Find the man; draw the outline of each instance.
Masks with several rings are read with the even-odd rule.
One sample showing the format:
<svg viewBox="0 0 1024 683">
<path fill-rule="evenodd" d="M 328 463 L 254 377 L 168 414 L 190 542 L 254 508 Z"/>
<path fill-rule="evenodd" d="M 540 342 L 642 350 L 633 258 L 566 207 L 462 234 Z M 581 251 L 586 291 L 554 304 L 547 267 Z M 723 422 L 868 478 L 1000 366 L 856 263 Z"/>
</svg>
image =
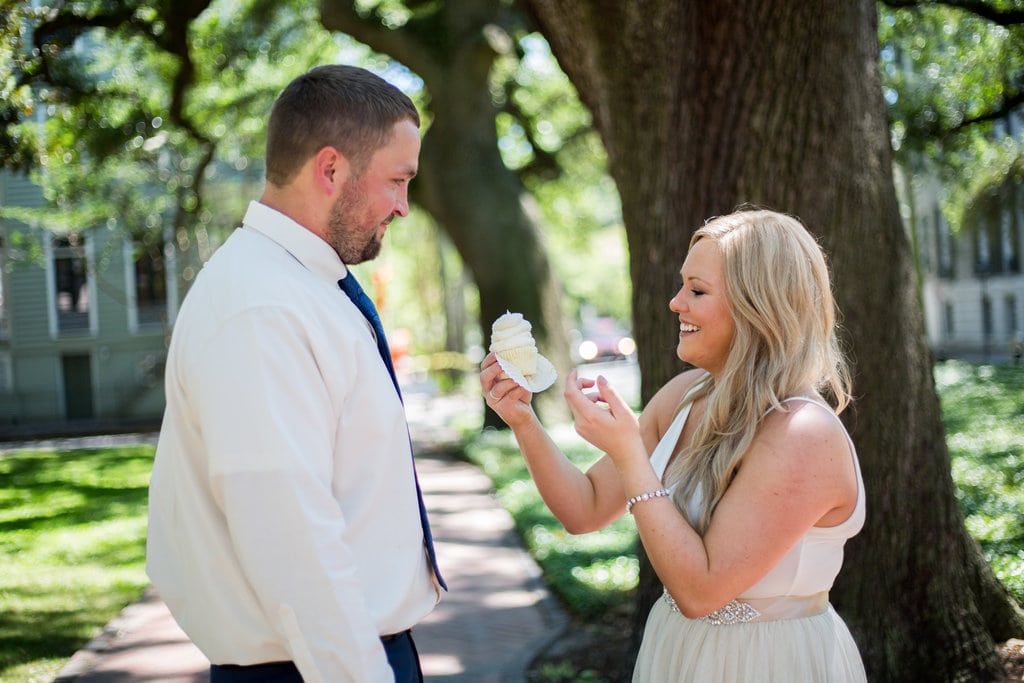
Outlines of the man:
<svg viewBox="0 0 1024 683">
<path fill-rule="evenodd" d="M 280 95 L 269 118 L 266 152 L 266 188 L 259 202 L 251 202 L 243 222 L 205 266 L 186 297 L 175 325 L 166 372 L 166 409 L 151 482 L 147 570 L 180 626 L 211 661 L 211 681 L 401 682 L 423 680 L 409 629 L 431 611 L 441 595 L 402 405 L 381 333 L 374 332 L 375 311 L 361 312 L 347 266 L 376 257 L 390 220 L 408 214 L 407 187 L 417 170 L 420 143 L 418 111 L 408 97 L 375 75 L 355 67 L 323 65 L 296 79 Z"/>
</svg>

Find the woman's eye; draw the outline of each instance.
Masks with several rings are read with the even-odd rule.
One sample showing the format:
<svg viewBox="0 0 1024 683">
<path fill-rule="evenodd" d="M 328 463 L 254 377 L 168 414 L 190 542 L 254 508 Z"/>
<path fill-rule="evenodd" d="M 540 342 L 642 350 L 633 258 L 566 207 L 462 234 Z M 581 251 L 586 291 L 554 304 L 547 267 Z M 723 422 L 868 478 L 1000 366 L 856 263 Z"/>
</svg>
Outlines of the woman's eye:
<svg viewBox="0 0 1024 683">
<path fill-rule="evenodd" d="M 705 294 L 706 293 L 702 290 L 691 288 L 691 291 L 694 296 L 701 296 Z"/>
</svg>

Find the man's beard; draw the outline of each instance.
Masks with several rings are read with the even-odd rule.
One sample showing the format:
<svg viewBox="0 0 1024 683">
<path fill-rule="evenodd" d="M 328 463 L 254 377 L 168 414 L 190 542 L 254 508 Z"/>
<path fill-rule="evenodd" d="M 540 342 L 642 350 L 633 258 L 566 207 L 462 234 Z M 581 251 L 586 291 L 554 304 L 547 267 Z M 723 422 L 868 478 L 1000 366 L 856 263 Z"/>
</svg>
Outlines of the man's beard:
<svg viewBox="0 0 1024 683">
<path fill-rule="evenodd" d="M 343 263 L 351 265 L 374 259 L 380 253 L 382 245 L 381 240 L 377 235 L 377 228 L 383 221 L 376 221 L 372 230 L 365 231 L 366 223 L 373 220 L 369 216 L 356 179 L 351 179 L 344 186 L 338 199 L 331 210 L 327 228 L 327 241 L 337 252 Z"/>
</svg>

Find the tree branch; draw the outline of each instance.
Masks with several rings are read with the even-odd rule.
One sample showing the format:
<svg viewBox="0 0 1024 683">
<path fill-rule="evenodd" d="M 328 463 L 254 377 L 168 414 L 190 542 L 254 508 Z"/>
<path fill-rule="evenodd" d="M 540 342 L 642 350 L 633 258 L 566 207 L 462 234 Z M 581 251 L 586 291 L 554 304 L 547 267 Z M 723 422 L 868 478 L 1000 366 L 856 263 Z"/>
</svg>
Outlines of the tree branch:
<svg viewBox="0 0 1024 683">
<path fill-rule="evenodd" d="M 425 78 L 426 72 L 437 70 L 430 55 L 429 47 L 420 41 L 416 32 L 410 30 L 409 24 L 396 28 L 386 28 L 377 11 L 367 14 L 359 13 L 350 0 L 321 0 L 321 23 L 328 30 L 342 32 L 365 44 L 375 51 L 389 56 Z"/>
<path fill-rule="evenodd" d="M 893 8 L 917 8 L 929 6 L 946 6 L 962 10 L 973 14 L 981 18 L 1002 26 L 1008 26 L 1024 24 L 1024 10 L 1016 9 L 1003 9 L 995 7 L 982 0 L 880 0 L 886 5 Z"/>
<path fill-rule="evenodd" d="M 164 26 L 159 32 L 153 24 L 138 20 L 135 5 L 124 5 L 113 11 L 88 16 L 76 14 L 73 10 L 59 9 L 34 29 L 33 38 L 40 55 L 39 63 L 41 71 L 30 76 L 32 81 L 43 81 L 82 94 L 82 84 L 76 84 L 55 73 L 50 64 L 51 46 L 60 51 L 71 47 L 79 36 L 86 31 L 95 28 L 120 29 L 146 37 L 159 49 L 177 58 L 179 66 L 172 83 L 169 116 L 170 121 L 204 144 L 210 144 L 208 137 L 201 133 L 184 113 L 185 101 L 195 78 L 195 67 L 191 57 L 188 40 L 188 30 L 190 23 L 211 5 L 212 0 L 179 0 L 165 3 L 159 8 L 159 16 Z"/>
<path fill-rule="evenodd" d="M 1024 103 L 1024 92 L 1017 92 L 1003 99 L 998 105 L 993 108 L 973 116 L 965 117 L 954 125 L 949 122 L 937 121 L 923 125 L 908 122 L 908 132 L 914 138 L 919 140 L 938 139 L 945 139 L 961 133 L 972 126 L 987 122 L 994 121 L 1007 116 Z"/>
<path fill-rule="evenodd" d="M 150 33 L 150 28 L 134 19 L 134 8 L 120 8 L 116 11 L 92 16 L 83 16 L 62 8 L 51 11 L 48 18 L 36 26 L 32 33 L 33 45 L 38 49 L 38 58 L 29 62 L 36 67 L 29 66 L 19 76 L 18 81 L 19 85 L 37 82 L 42 82 L 65 89 L 80 90 L 82 86 L 55 72 L 51 65 L 51 60 L 64 50 L 71 47 L 80 35 L 93 28 L 124 28 L 129 31 L 146 35 Z"/>
<path fill-rule="evenodd" d="M 60 10 L 50 15 L 50 18 L 38 25 L 33 32 L 34 44 L 42 50 L 45 45 L 53 44 L 61 48 L 70 47 L 84 31 L 94 28 L 117 28 L 126 27 L 142 33 L 150 33 L 149 27 L 135 19 L 133 7 L 122 7 L 117 11 L 89 16 L 84 16 Z"/>
<path fill-rule="evenodd" d="M 160 15 L 164 22 L 164 30 L 157 35 L 154 31 L 153 39 L 163 50 L 177 57 L 180 65 L 172 83 L 171 100 L 169 110 L 170 120 L 206 146 L 213 143 L 206 135 L 199 132 L 184 113 L 185 102 L 195 79 L 195 66 L 192 59 L 189 45 L 188 30 L 191 23 L 197 17 L 210 5 L 212 0 L 180 0 L 176 2 L 169 2 L 163 7 Z"/>
<path fill-rule="evenodd" d="M 985 122 L 996 120 L 1007 116 L 1017 108 L 1024 103 L 1024 92 L 1019 91 L 1001 100 L 1001 104 L 996 108 L 969 118 L 966 118 L 958 124 L 952 128 L 950 132 L 958 132 L 972 125 Z"/>
</svg>

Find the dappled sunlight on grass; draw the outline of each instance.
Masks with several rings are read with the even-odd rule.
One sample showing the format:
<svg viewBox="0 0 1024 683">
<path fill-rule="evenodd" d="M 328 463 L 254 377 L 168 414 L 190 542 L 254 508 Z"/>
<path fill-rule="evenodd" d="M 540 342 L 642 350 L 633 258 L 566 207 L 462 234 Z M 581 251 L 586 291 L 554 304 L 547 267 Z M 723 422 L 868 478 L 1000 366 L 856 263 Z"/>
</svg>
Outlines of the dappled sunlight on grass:
<svg viewBox="0 0 1024 683">
<path fill-rule="evenodd" d="M 595 562 L 586 567 L 575 567 L 572 571 L 573 577 L 600 590 L 629 590 L 637 586 L 639 574 L 639 561 L 635 558 L 624 556 L 619 556 L 606 561 Z"/>
<path fill-rule="evenodd" d="M 126 605 L 138 598 L 148 581 L 144 571 L 147 487 L 153 456 L 152 446 L 60 451 L 22 451 L 0 458 L 0 553 L 5 559 L 0 565 L 0 679 L 6 683 L 52 680 L 66 661 Z"/>
<path fill-rule="evenodd" d="M 958 499 L 968 531 L 977 540 L 996 574 L 1018 600 L 1024 602 L 1024 455 L 1024 366 L 1000 365 L 977 365 L 956 361 L 947 361 L 936 365 L 935 378 L 941 400 Z"/>
<path fill-rule="evenodd" d="M 596 616 L 627 603 L 638 581 L 638 564 L 635 553 L 636 533 L 632 520 L 624 517 L 600 532 L 578 535 L 569 534 L 547 509 L 530 478 L 511 433 L 491 431 L 481 436 L 467 448 L 470 458 L 480 466 L 495 484 L 499 501 L 513 515 L 518 533 L 542 568 L 549 585 L 579 616 Z M 578 467 L 586 470 L 601 454 L 581 439 L 569 425 L 551 429 L 552 438 Z"/>
</svg>

